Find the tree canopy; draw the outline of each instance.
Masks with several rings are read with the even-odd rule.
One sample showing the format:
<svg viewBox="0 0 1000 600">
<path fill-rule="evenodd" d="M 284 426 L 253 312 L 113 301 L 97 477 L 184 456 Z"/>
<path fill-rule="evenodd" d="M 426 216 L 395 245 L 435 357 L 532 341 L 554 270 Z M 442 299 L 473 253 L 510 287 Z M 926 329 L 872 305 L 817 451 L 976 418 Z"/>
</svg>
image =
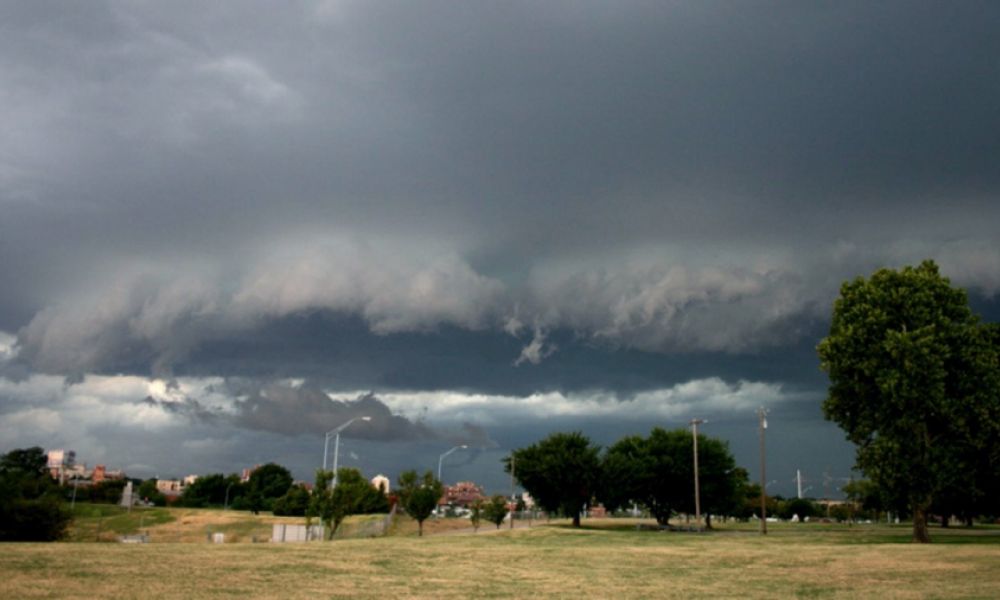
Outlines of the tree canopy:
<svg viewBox="0 0 1000 600">
<path fill-rule="evenodd" d="M 1000 371 L 995 327 L 982 325 L 970 309 L 964 290 L 953 288 L 931 260 L 899 270 L 881 269 L 867 279 L 861 277 L 843 284 L 834 306 L 830 334 L 817 346 L 822 368 L 829 374 L 830 386 L 823 408 L 826 418 L 840 425 L 857 448 L 857 465 L 879 488 L 891 506 L 912 511 L 914 541 L 928 542 L 927 517 L 933 501 L 957 484 L 976 489 L 975 483 L 995 478 L 1000 424 Z"/>
<path fill-rule="evenodd" d="M 492 523 L 499 529 L 509 512 L 507 499 L 502 495 L 497 494 L 491 497 L 481 508 L 483 518 Z"/>
<path fill-rule="evenodd" d="M 353 514 L 371 514 L 388 512 L 389 508 L 388 500 L 384 493 L 373 485 L 361 475 L 360 471 L 354 468 L 344 467 L 338 469 L 336 487 L 331 487 L 334 472 L 319 470 L 307 514 L 320 517 L 328 529 L 330 538 L 334 535 L 345 518 Z"/>
<path fill-rule="evenodd" d="M 24 449 L 14 449 L 0 457 L 0 541 L 47 541 L 61 539 L 64 535 L 72 517 L 60 495 L 59 489 L 46 470 L 47 456 L 40 446 Z"/>
<path fill-rule="evenodd" d="M 599 455 L 600 449 L 579 432 L 566 433 L 556 433 L 528 447 L 516 450 L 512 453 L 515 478 L 543 509 L 549 512 L 559 512 L 572 518 L 574 526 L 580 527 L 580 513 L 591 500 L 599 485 L 601 475 Z M 504 459 L 506 472 L 511 473 L 511 457 Z"/>
<path fill-rule="evenodd" d="M 398 480 L 398 495 L 401 505 L 406 512 L 418 522 L 418 532 L 421 537 L 423 523 L 433 512 L 443 494 L 443 486 L 431 471 L 427 471 L 421 478 L 414 469 L 401 473 Z"/>
<path fill-rule="evenodd" d="M 630 436 L 622 439 L 607 450 L 602 462 L 602 485 L 597 496 L 610 511 L 636 503 L 645 506 L 661 525 L 666 525 L 674 512 L 695 513 L 693 493 L 693 442 L 691 432 L 685 429 L 667 431 L 661 428 L 654 428 L 648 437 Z M 701 507 L 710 527 L 710 514 L 731 514 L 740 510 L 745 492 L 746 471 L 737 468 L 726 442 L 698 434 L 699 480 L 701 491 Z"/>
</svg>

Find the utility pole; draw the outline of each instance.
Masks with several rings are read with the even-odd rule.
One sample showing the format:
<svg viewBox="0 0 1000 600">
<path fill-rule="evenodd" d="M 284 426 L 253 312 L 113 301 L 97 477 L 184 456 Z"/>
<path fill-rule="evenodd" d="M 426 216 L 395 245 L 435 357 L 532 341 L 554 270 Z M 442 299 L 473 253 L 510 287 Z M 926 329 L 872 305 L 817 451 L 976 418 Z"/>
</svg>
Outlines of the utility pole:
<svg viewBox="0 0 1000 600">
<path fill-rule="evenodd" d="M 700 512 L 699 470 L 698 467 L 698 448 L 697 429 L 698 425 L 707 422 L 701 419 L 693 419 L 689 422 L 692 428 L 693 445 L 694 484 L 694 493 L 696 517 L 696 526 L 699 532 L 702 531 Z"/>
<path fill-rule="evenodd" d="M 760 407 L 757 412 L 759 421 L 760 454 L 761 508 L 761 535 L 767 535 L 766 495 L 766 469 L 765 436 L 765 431 L 767 427 L 767 411 L 764 407 Z"/>
<path fill-rule="evenodd" d="M 797 499 L 803 499 L 801 472 L 798 468 L 796 472 L 797 492 Z"/>
<path fill-rule="evenodd" d="M 514 510 L 516 507 L 516 502 L 514 498 L 515 484 L 515 456 L 512 451 L 511 458 L 511 497 L 512 507 L 510 513 L 510 529 L 513 530 L 514 528 Z"/>
</svg>

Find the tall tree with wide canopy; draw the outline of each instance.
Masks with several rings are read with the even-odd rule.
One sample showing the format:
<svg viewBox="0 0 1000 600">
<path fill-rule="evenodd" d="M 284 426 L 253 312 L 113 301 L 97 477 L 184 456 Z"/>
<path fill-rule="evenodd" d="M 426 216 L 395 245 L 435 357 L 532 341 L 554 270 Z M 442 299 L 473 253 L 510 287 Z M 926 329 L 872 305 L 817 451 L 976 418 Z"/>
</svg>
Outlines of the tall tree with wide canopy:
<svg viewBox="0 0 1000 600">
<path fill-rule="evenodd" d="M 857 465 L 897 508 L 907 508 L 913 513 L 913 541 L 930 542 L 926 521 L 934 498 L 953 483 L 955 474 L 976 468 L 967 458 L 980 453 L 996 453 L 1000 420 L 1000 373 L 992 329 L 982 326 L 969 308 L 965 291 L 953 288 L 931 260 L 899 270 L 881 269 L 871 276 L 844 283 L 834 306 L 830 334 L 817 346 L 822 368 L 829 374 L 830 386 L 823 408 L 826 418 L 839 424 L 857 447 Z"/>
<path fill-rule="evenodd" d="M 610 511 L 625 506 L 632 502 L 643 504 L 661 525 L 668 525 L 670 516 L 675 512 L 694 513 L 693 482 L 693 442 L 691 432 L 685 429 L 667 431 L 661 428 L 654 428 L 647 439 L 635 435 L 624 438 L 609 448 L 602 461 L 603 482 L 598 497 Z M 702 512 L 706 515 L 706 525 L 711 526 L 710 514 L 735 514 L 741 508 L 745 471 L 737 468 L 726 442 L 698 434 L 699 476 Z"/>
<path fill-rule="evenodd" d="M 579 432 L 566 433 L 556 433 L 533 445 L 513 451 L 513 466 L 515 478 L 543 509 L 551 513 L 559 511 L 572 518 L 574 526 L 580 527 L 580 513 L 597 491 L 601 476 L 601 467 L 599 457 L 600 447 L 592 444 L 590 440 Z M 504 459 L 506 473 L 511 473 L 511 456 Z"/>
</svg>

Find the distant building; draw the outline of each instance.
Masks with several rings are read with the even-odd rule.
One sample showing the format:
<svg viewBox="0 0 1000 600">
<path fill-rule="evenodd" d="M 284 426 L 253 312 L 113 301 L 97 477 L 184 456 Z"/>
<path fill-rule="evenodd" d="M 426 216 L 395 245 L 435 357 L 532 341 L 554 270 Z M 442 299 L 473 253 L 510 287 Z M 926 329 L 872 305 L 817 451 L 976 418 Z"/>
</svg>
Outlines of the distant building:
<svg viewBox="0 0 1000 600">
<path fill-rule="evenodd" d="M 157 479 L 156 484 L 157 491 L 168 497 L 177 497 L 183 492 L 184 486 L 183 480 L 171 479 L 173 480 L 161 479 Z"/>
<path fill-rule="evenodd" d="M 480 486 L 472 482 L 459 482 L 454 485 L 449 486 L 445 486 L 444 493 L 438 505 L 458 506 L 466 508 L 478 500 L 485 500 L 485 494 Z"/>
<path fill-rule="evenodd" d="M 52 478 L 58 480 L 61 485 L 65 482 L 67 474 L 67 470 L 75 466 L 76 453 L 72 450 L 57 449 L 48 451 L 47 463 L 47 467 Z"/>
<path fill-rule="evenodd" d="M 386 494 L 389 494 L 390 490 L 391 490 L 389 478 L 381 474 L 379 474 L 371 479 L 371 483 L 375 488 L 380 489 Z"/>
<path fill-rule="evenodd" d="M 249 480 L 252 473 L 262 466 L 258 464 L 251 468 L 243 468 L 241 475 L 241 482 L 246 484 Z"/>
</svg>

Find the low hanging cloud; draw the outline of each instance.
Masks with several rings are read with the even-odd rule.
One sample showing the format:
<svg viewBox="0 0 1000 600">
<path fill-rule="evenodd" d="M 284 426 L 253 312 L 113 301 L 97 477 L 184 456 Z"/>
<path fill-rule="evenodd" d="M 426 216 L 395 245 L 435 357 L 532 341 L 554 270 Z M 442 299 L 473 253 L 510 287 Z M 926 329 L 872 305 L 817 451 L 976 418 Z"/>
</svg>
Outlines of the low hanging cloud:
<svg viewBox="0 0 1000 600">
<path fill-rule="evenodd" d="M 136 376 L 111 376 L 89 375 L 72 382 L 56 376 L 36 374 L 17 382 L 0 376 L 0 412 L 8 423 L 30 424 L 41 432 L 54 432 L 72 425 L 85 429 L 98 424 L 160 432 L 181 429 L 191 424 L 266 432 L 289 436 L 311 435 L 320 436 L 352 419 L 360 419 L 341 435 L 352 438 L 393 442 L 446 441 L 481 448 L 496 447 L 485 428 L 473 422 L 452 422 L 430 425 L 418 415 L 412 419 L 399 415 L 372 392 L 336 396 L 301 380 L 264 382 L 246 379 L 200 378 L 152 379 Z"/>
<path fill-rule="evenodd" d="M 781 384 L 746 381 L 728 382 L 716 377 L 689 381 L 666 388 L 650 390 L 624 398 L 606 390 L 567 394 L 559 392 L 538 393 L 525 396 L 513 396 L 443 392 L 387 393 L 380 396 L 386 405 L 399 414 L 412 416 L 419 414 L 433 422 L 470 421 L 490 425 L 554 420 L 595 419 L 612 418 L 622 421 L 651 421 L 674 420 L 694 415 L 727 414 L 752 411 L 760 406 L 769 406 L 814 398 L 814 394 L 788 391 Z"/>
<path fill-rule="evenodd" d="M 749 353 L 797 341 L 815 321 L 826 319 L 840 282 L 880 266 L 914 263 L 929 255 L 940 257 L 945 275 L 952 275 L 955 282 L 990 297 L 1000 288 L 1000 250 L 990 243 L 897 243 L 861 249 L 855 244 L 837 244 L 799 264 L 751 252 L 733 264 L 682 264 L 670 259 L 668 250 L 650 250 L 644 261 L 613 260 L 596 267 L 583 260 L 537 264 L 525 281 L 512 285 L 478 272 L 455 253 L 375 249 L 367 242 L 342 238 L 319 238 L 303 246 L 264 248 L 240 265 L 220 262 L 182 268 L 153 264 L 132 264 L 99 283 L 89 284 L 37 313 L 18 333 L 16 343 L 4 340 L 0 352 L 36 371 L 74 376 L 88 372 L 149 372 L 162 377 L 173 376 L 173 366 L 202 345 L 260 329 L 272 321 L 317 312 L 358 317 L 379 337 L 405 333 L 430 333 L 442 327 L 514 336 L 524 341 L 520 354 L 509 359 L 515 366 L 537 365 L 560 349 L 549 339 L 553 331 L 571 331 L 579 341 L 615 348 L 631 348 L 649 352 L 704 352 Z"/>
</svg>

